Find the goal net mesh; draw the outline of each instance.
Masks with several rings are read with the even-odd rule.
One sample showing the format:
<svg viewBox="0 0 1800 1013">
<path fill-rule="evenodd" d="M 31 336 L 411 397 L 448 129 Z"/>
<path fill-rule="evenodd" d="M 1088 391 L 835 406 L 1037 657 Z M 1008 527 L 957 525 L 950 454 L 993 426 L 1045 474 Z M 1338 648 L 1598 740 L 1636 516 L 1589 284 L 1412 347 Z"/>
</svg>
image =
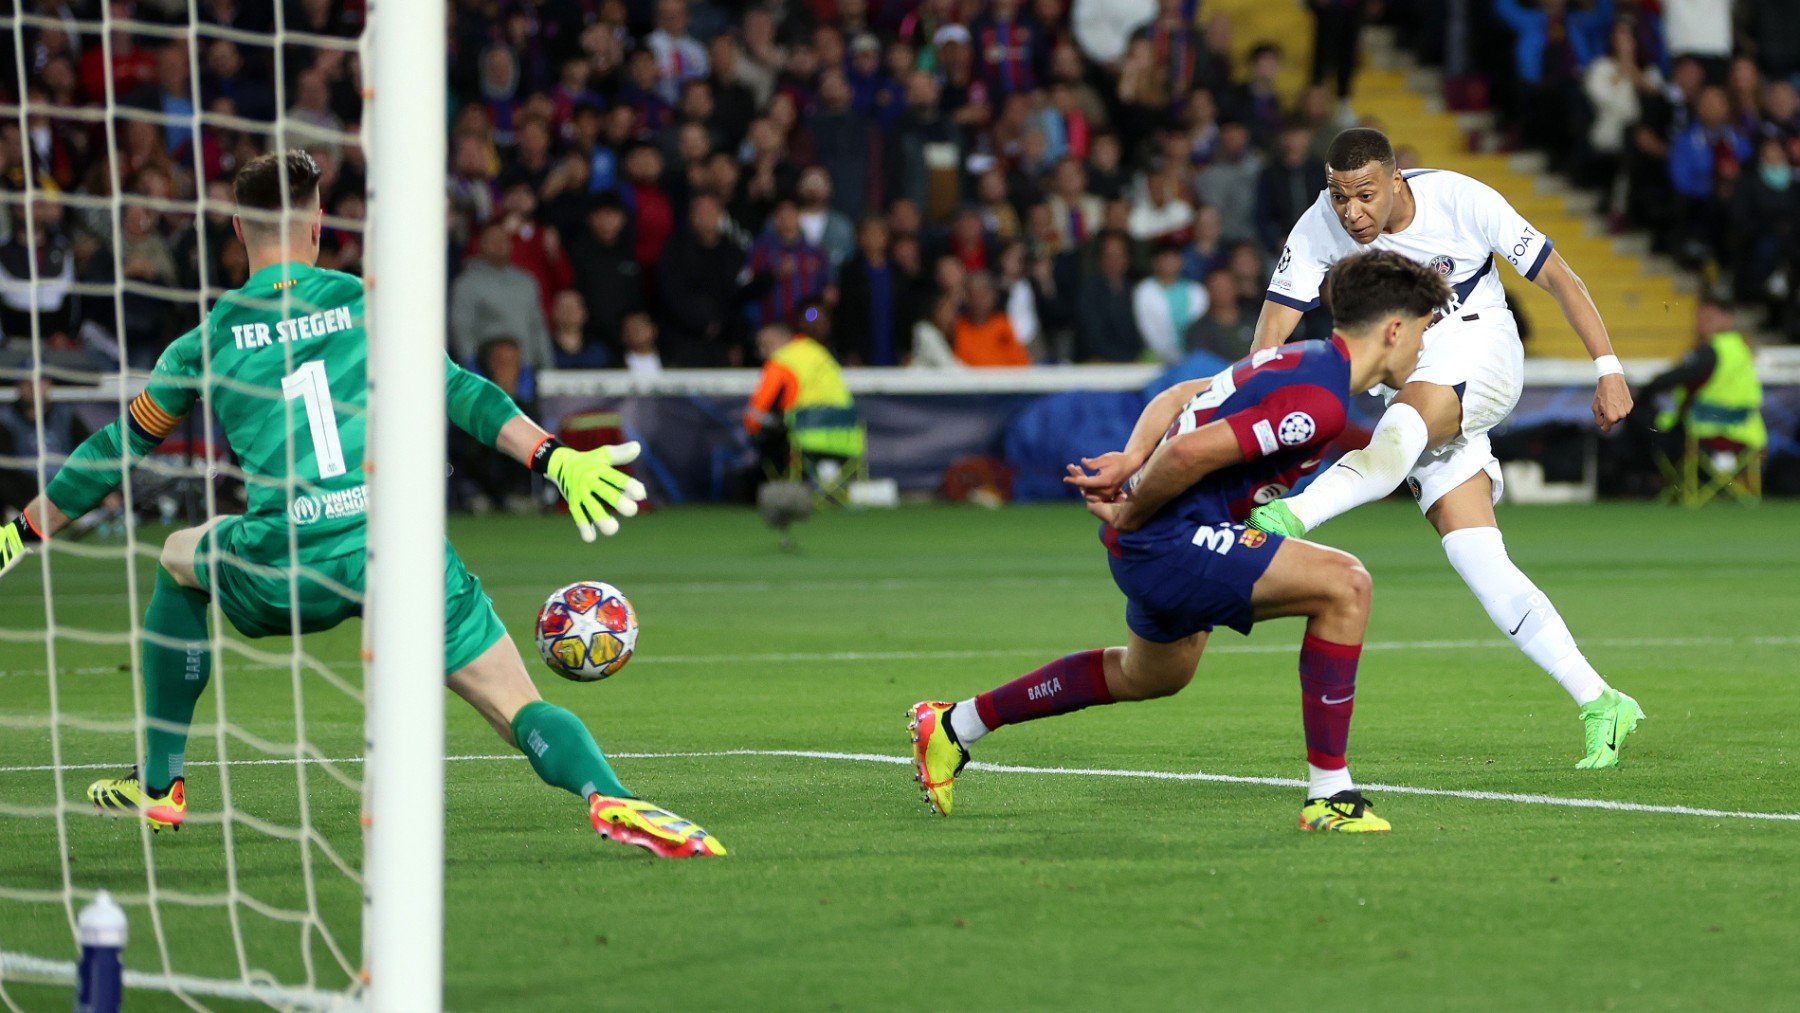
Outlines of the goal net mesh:
<svg viewBox="0 0 1800 1013">
<path fill-rule="evenodd" d="M 202 398 L 157 451 L 137 464 L 115 498 L 19 565 L 0 586 L 0 1004 L 41 1009 L 74 978 L 76 915 L 102 889 L 124 906 L 130 921 L 126 986 L 164 991 L 195 1009 L 246 1002 L 310 1009 L 349 999 L 358 991 L 363 728 L 362 669 L 352 631 L 314 646 L 295 636 L 247 640 L 211 605 L 211 682 L 196 711 L 187 757 L 190 808 L 182 832 L 154 835 L 144 823 L 96 819 L 85 785 L 126 771 L 145 753 L 142 622 L 166 534 L 242 510 L 245 481 Z M 12 66 L 0 69 L 0 375 L 1 472 L 11 501 L 42 488 L 84 433 L 124 419 L 162 345 L 199 323 L 219 295 L 244 282 L 248 262 L 231 229 L 231 172 L 266 150 L 306 147 L 320 163 L 326 216 L 321 265 L 361 274 L 364 180 L 361 134 L 361 3 L 221 3 L 210 0 L 6 0 L 0 27 Z M 307 407 L 266 389 L 273 425 Z M 206 368 L 204 385 L 230 383 Z"/>
</svg>

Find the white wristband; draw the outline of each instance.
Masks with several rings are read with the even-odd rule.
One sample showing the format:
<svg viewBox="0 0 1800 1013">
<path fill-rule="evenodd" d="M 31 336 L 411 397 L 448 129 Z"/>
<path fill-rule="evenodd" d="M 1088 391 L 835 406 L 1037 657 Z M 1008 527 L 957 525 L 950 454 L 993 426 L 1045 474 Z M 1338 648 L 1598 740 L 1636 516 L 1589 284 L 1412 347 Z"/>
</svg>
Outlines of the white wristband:
<svg viewBox="0 0 1800 1013">
<path fill-rule="evenodd" d="M 1624 370 L 1618 356 L 1609 354 L 1596 358 L 1594 362 L 1597 380 L 1610 375 L 1623 375 Z"/>
</svg>

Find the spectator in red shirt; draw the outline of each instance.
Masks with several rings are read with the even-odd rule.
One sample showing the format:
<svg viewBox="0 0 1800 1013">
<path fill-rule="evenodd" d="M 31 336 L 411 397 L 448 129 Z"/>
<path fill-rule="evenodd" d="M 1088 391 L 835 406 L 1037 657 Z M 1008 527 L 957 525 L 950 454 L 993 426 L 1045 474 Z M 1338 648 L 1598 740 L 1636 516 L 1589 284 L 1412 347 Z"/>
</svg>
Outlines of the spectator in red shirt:
<svg viewBox="0 0 1800 1013">
<path fill-rule="evenodd" d="M 993 257 L 980 212 L 973 208 L 966 208 L 959 212 L 952 225 L 948 243 L 948 251 L 970 272 L 986 271 Z"/>
<path fill-rule="evenodd" d="M 540 302 L 547 320 L 553 316 L 554 294 L 574 286 L 574 274 L 569 258 L 555 229 L 535 220 L 538 207 L 536 193 L 528 183 L 518 182 L 509 186 L 502 197 L 501 221 L 506 225 L 511 238 L 511 262 L 535 278 Z M 477 252 L 472 246 L 471 255 Z"/>
<path fill-rule="evenodd" d="M 111 32 L 110 48 L 97 44 L 90 45 L 81 57 L 79 75 L 84 94 L 90 103 L 103 105 L 108 99 L 107 84 L 110 70 L 113 101 L 119 101 L 139 87 L 154 84 L 156 77 L 155 52 L 138 47 L 131 31 L 119 26 Z M 117 24 L 134 16 L 133 4 L 115 0 L 110 4 L 112 21 Z M 106 64 L 107 48 L 112 55 L 110 67 Z"/>
<path fill-rule="evenodd" d="M 632 214 L 635 230 L 634 257 L 647 274 L 653 270 L 665 244 L 675 228 L 675 213 L 673 203 L 661 183 L 664 165 L 661 154 L 653 145 L 641 144 L 630 149 L 624 158 L 625 182 L 621 189 L 621 195 Z"/>
</svg>

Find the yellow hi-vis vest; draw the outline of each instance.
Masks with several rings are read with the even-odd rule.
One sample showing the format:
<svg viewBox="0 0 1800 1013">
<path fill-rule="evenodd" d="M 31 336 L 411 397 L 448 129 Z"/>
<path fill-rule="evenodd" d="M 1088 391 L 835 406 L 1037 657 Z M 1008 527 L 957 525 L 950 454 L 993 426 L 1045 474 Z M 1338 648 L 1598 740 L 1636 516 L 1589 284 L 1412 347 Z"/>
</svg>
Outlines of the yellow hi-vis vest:
<svg viewBox="0 0 1800 1013">
<path fill-rule="evenodd" d="M 823 345 L 809 337 L 801 336 L 787 342 L 774 352 L 772 359 L 792 372 L 797 382 L 797 393 L 792 404 L 787 407 L 786 418 L 790 442 L 802 452 L 861 459 L 866 453 L 865 431 L 843 378 L 839 364 Z"/>
<path fill-rule="evenodd" d="M 1685 411 L 1687 432 L 1697 440 L 1723 438 L 1753 450 L 1761 450 L 1767 446 L 1767 434 L 1761 411 L 1762 387 L 1755 371 L 1753 352 L 1740 332 L 1722 332 L 1711 337 L 1710 342 L 1716 356 L 1716 364 L 1708 380 L 1690 396 L 1686 391 L 1679 391 L 1674 408 L 1658 417 L 1658 428 L 1667 431 L 1673 428 Z"/>
</svg>

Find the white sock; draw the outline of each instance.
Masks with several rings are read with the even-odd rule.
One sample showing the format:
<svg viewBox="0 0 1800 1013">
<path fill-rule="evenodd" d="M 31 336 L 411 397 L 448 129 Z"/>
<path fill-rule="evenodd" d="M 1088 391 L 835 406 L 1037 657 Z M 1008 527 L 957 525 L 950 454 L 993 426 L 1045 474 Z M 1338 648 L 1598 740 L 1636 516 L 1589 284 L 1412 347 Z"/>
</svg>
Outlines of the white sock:
<svg viewBox="0 0 1800 1013">
<path fill-rule="evenodd" d="M 1497 528 L 1483 527 L 1454 531 L 1443 537 L 1442 543 L 1448 559 L 1495 623 L 1517 647 L 1555 679 L 1580 706 L 1599 698 L 1609 686 L 1582 654 L 1557 609 L 1508 557 L 1501 532 Z"/>
<path fill-rule="evenodd" d="M 1328 798 L 1340 792 L 1355 789 L 1347 767 L 1332 769 L 1321 768 L 1308 763 L 1310 785 L 1307 798 Z"/>
<path fill-rule="evenodd" d="M 1429 430 L 1419 413 L 1409 405 L 1396 403 L 1389 406 L 1378 423 L 1367 447 L 1346 454 L 1317 478 L 1302 492 L 1283 501 L 1309 531 L 1345 512 L 1388 495 L 1406 478 L 1426 449 L 1429 439 Z"/>
<path fill-rule="evenodd" d="M 955 705 L 949 713 L 950 728 L 957 740 L 967 749 L 991 730 L 981 720 L 975 699 L 971 698 Z"/>
</svg>

